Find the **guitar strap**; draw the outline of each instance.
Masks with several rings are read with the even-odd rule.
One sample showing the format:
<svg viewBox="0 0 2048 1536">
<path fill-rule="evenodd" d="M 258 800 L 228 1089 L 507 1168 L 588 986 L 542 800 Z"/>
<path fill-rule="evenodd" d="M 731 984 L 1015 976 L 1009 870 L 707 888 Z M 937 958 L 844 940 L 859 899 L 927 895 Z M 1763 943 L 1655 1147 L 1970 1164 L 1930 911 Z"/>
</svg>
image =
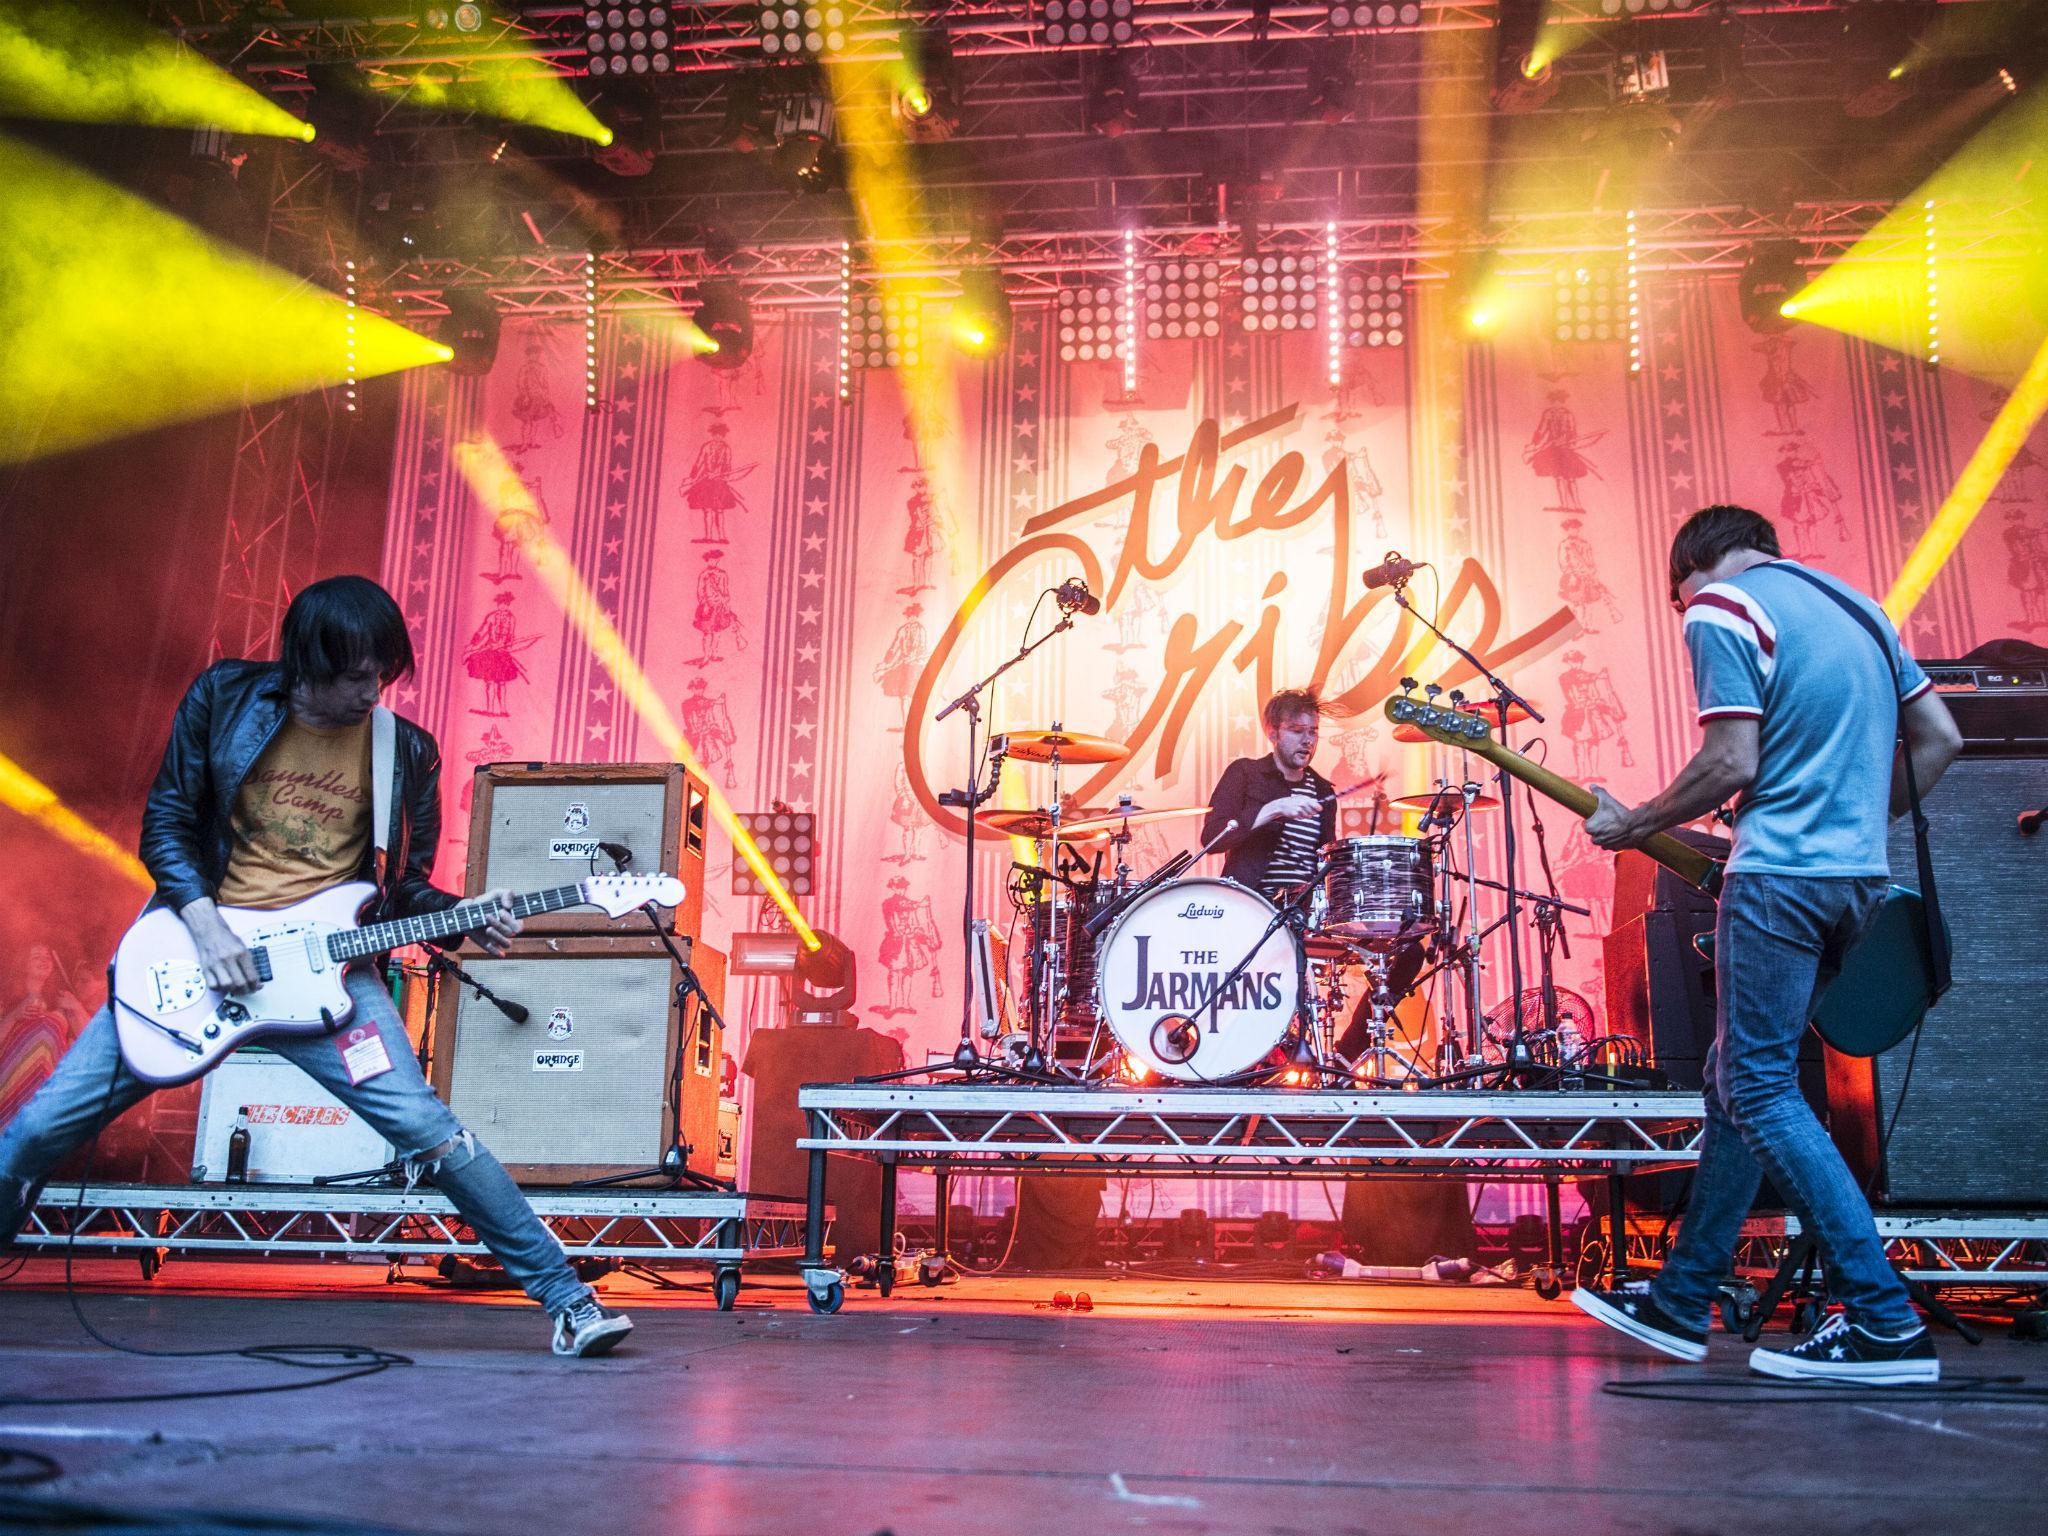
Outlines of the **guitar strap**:
<svg viewBox="0 0 2048 1536">
<path fill-rule="evenodd" d="M 1929 824 L 1924 813 L 1902 719 L 1896 729 L 1904 765 L 1913 829 L 1934 1000 L 1938 1000 L 1952 984 L 1952 950 L 1948 930 L 1941 911 L 1929 842 Z M 1798 577 L 1832 600 L 1873 638 L 1893 678 L 1895 710 L 1902 681 L 1893 645 L 1869 613 L 1810 572 L 1792 563 L 1778 563 L 1765 567 Z"/>
<path fill-rule="evenodd" d="M 380 886 L 384 875 L 390 839 L 392 802 L 394 785 L 396 720 L 391 710 L 379 705 L 374 709 L 372 719 L 372 813 L 376 871 Z"/>
</svg>

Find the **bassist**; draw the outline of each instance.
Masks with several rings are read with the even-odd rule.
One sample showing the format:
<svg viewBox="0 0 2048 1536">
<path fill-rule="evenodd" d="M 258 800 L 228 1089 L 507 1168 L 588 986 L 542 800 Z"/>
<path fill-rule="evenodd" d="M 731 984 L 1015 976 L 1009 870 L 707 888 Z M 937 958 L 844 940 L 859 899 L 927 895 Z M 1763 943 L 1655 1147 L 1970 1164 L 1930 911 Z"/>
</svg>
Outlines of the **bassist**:
<svg viewBox="0 0 2048 1536">
<path fill-rule="evenodd" d="M 152 906 L 171 906 L 190 933 L 209 986 L 230 995 L 250 992 L 260 983 L 254 957 L 216 907 L 281 908 L 351 879 L 374 879 L 378 893 L 371 918 L 388 919 L 441 911 L 456 901 L 428 880 L 438 835 L 439 755 L 432 736 L 407 720 L 394 721 L 388 826 L 373 828 L 372 719 L 381 689 L 411 672 L 415 659 L 402 614 L 388 592 L 364 577 L 342 576 L 311 584 L 294 598 L 283 621 L 279 663 L 223 661 L 199 676 L 182 700 L 144 814 L 140 853 L 157 886 Z M 599 1304 L 499 1163 L 427 1088 L 392 999 L 373 965 L 347 973 L 353 1024 L 375 1027 L 345 1053 L 332 1033 L 274 1037 L 268 1047 L 299 1065 L 401 1152 L 409 1182 L 425 1177 L 441 1190 L 514 1279 L 555 1319 L 556 1354 L 603 1354 L 630 1330 L 631 1321 Z M 18 1233 L 44 1179 L 66 1155 L 152 1089 L 121 1061 L 111 1000 L 88 1024 L 49 1079 L 0 1133 L 0 1246 Z M 500 907 L 481 937 L 494 953 L 520 930 L 507 892 L 492 892 Z"/>
<path fill-rule="evenodd" d="M 1887 1262 L 1864 1195 L 1797 1087 L 1797 1048 L 1820 993 L 1879 908 L 1888 886 L 1886 820 L 1907 806 L 1893 743 L 1901 729 L 1921 791 L 1932 788 L 1962 746 L 1950 714 L 1877 605 L 1845 584 L 1783 558 L 1773 524 L 1749 509 L 1713 505 L 1692 516 L 1677 532 L 1670 552 L 1670 600 L 1682 616 L 1705 743 L 1669 786 L 1642 806 L 1627 808 L 1602 789 L 1585 829 L 1600 847 L 1622 850 L 1737 797 L 1734 844 L 1720 901 L 1716 941 L 1717 1027 L 1705 1069 L 1705 1120 L 1700 1159 L 1679 1237 L 1657 1278 L 1611 1291 L 1576 1291 L 1582 1310 L 1677 1359 L 1703 1360 L 1712 1304 L 1765 1171 L 1819 1243 L 1832 1290 L 1846 1309 L 1796 1348 L 1754 1350 L 1751 1368 L 1781 1378 L 1899 1384 L 1938 1380 L 1939 1362 L 1902 1282 Z"/>
</svg>

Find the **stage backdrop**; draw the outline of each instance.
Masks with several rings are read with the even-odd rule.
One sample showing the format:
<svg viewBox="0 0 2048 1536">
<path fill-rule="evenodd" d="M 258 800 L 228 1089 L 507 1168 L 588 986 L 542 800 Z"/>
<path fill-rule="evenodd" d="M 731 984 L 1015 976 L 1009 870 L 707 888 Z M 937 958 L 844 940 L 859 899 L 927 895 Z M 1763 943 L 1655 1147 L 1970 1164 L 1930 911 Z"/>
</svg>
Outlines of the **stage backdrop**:
<svg viewBox="0 0 2048 1536">
<path fill-rule="evenodd" d="M 858 953 L 863 1021 L 903 1036 L 914 1060 L 955 1041 L 962 1000 L 959 822 L 936 798 L 966 774 L 965 718 L 930 723 L 941 704 L 1018 647 L 1043 587 L 1082 574 L 1105 605 L 1010 673 L 988 705 L 995 729 L 1062 724 L 1129 743 L 1126 762 L 1067 778 L 1082 803 L 1201 804 L 1228 760 L 1264 751 L 1258 703 L 1273 686 L 1316 684 L 1331 708 L 1316 766 L 1341 785 L 1374 778 L 1396 794 L 1462 771 L 1447 753 L 1394 743 L 1378 709 L 1401 675 L 1454 683 L 1467 675 L 1358 576 L 1390 548 L 1434 562 L 1411 595 L 1548 715 L 1515 739 L 1562 770 L 1638 800 L 1670 777 L 1696 743 L 1688 670 L 1664 575 L 1669 535 L 1700 504 L 1739 500 L 1776 517 L 1790 552 L 1881 593 L 2002 399 L 1991 387 L 1813 329 L 1760 339 L 1740 320 L 1732 282 L 1667 281 L 1647 301 L 1643 370 L 1631 377 L 1621 345 L 1460 344 L 1421 301 L 1403 348 L 1347 350 L 1334 388 L 1320 332 L 1144 342 L 1136 391 L 1125 397 L 1121 364 L 1065 360 L 1051 310 L 1020 307 L 1006 354 L 959 367 L 948 396 L 919 403 L 945 430 L 921 449 L 896 375 L 857 373 L 851 402 L 838 399 L 837 317 L 760 314 L 753 359 L 734 372 L 705 367 L 661 327 L 627 318 L 600 326 L 599 407 L 585 408 L 581 326 L 509 322 L 489 377 L 412 374 L 403 413 L 383 575 L 404 604 L 424 664 L 392 701 L 439 736 L 447 763 L 441 872 L 453 883 L 465 857 L 472 766 L 496 760 L 635 760 L 664 754 L 533 564 L 550 543 L 566 554 L 703 760 L 743 811 L 781 800 L 820 817 L 822 869 L 806 915 Z M 2037 437 L 1908 627 L 1911 648 L 1929 657 L 2048 627 L 2048 526 Z M 1558 807 L 1542 806 L 1543 845 L 1525 815 L 1522 883 L 1541 887 L 1544 847 L 1563 895 L 1592 911 L 1570 921 L 1561 982 L 1601 1007 L 1599 935 L 1609 926 L 1612 867 Z M 730 850 L 718 839 L 705 906 L 709 939 L 764 924 L 763 903 L 730 894 Z M 977 873 L 983 911 L 999 917 L 1010 846 L 988 840 Z M 1146 869 L 1194 835 L 1192 819 L 1146 831 L 1131 862 Z M 1014 763 L 1004 777 L 1007 804 L 1043 803 L 1048 770 Z M 766 1023 L 765 992 L 737 990 L 736 1026 Z M 1489 1005 L 1508 996 L 1506 956 L 1495 946 L 1485 978 Z M 1499 874 L 1498 816 L 1480 821 L 1482 869 Z M 507 480 L 477 490 L 494 446 Z"/>
</svg>

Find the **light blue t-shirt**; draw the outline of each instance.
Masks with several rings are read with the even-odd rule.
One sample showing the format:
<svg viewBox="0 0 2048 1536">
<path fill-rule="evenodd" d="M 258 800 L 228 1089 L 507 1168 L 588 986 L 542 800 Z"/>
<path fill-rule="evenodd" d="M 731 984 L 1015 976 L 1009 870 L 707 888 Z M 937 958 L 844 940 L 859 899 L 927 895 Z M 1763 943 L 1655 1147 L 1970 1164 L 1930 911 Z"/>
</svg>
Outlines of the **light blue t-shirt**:
<svg viewBox="0 0 2048 1536">
<path fill-rule="evenodd" d="M 1868 631 L 1802 576 L 1780 569 L 1796 563 L 1777 559 L 1701 589 L 1684 611 L 1684 634 L 1692 662 L 1700 720 L 1747 717 L 1759 720 L 1759 760 L 1755 779 L 1737 802 L 1731 872 L 1824 876 L 1866 876 L 1887 874 L 1886 835 L 1897 723 L 1893 674 Z M 1898 701 L 1911 701 L 1932 685 L 1903 646 L 1889 620 L 1872 600 L 1825 572 L 1810 573 L 1874 616 L 1898 663 Z"/>
</svg>

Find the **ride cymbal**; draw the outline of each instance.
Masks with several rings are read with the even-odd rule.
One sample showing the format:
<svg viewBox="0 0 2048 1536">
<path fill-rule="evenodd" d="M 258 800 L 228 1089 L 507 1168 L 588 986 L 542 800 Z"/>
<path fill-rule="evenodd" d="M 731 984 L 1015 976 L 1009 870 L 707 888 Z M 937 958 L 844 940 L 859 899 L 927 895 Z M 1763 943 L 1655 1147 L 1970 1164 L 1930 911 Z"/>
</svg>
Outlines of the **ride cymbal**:
<svg viewBox="0 0 2048 1536">
<path fill-rule="evenodd" d="M 1004 752 L 1011 758 L 1035 762 L 1050 762 L 1056 758 L 1063 763 L 1096 764 L 1120 761 L 1132 755 L 1129 747 L 1103 737 L 1061 730 L 1025 730 L 1008 732 L 1002 738 Z"/>
</svg>

